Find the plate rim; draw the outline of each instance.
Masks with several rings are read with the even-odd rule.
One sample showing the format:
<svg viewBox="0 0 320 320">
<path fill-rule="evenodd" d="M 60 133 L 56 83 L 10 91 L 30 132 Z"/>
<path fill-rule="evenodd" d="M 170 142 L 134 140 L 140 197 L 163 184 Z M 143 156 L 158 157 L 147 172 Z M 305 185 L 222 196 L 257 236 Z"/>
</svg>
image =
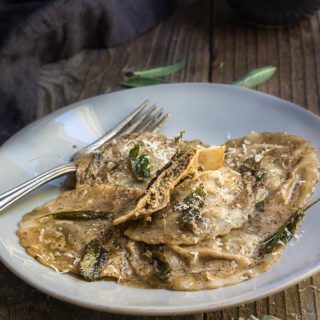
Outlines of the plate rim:
<svg viewBox="0 0 320 320">
<path fill-rule="evenodd" d="M 59 300 L 93 310 L 118 314 L 135 315 L 154 316 L 195 314 L 205 312 L 210 312 L 240 305 L 244 303 L 249 303 L 261 299 L 290 287 L 320 271 L 320 264 L 309 269 L 305 272 L 299 274 L 295 278 L 285 282 L 282 279 L 278 281 L 278 285 L 275 289 L 271 288 L 267 289 L 264 293 L 254 297 L 242 300 L 240 302 L 226 303 L 215 307 L 210 306 L 210 302 L 203 303 L 196 307 L 180 306 L 154 306 L 150 307 L 146 306 L 126 306 L 121 308 L 110 305 L 102 305 L 67 296 L 48 290 L 45 286 L 33 281 L 11 265 L 0 253 L 0 261 L 14 274 L 29 285 L 35 288 L 41 292 L 49 295 Z M 281 107 L 288 108 L 293 108 L 299 113 L 311 115 L 316 121 L 320 121 L 320 116 L 307 109 L 292 102 L 266 93 L 250 89 L 227 84 L 194 82 L 188 82 L 184 83 L 173 83 L 156 85 L 157 87 L 188 86 L 198 86 L 202 87 L 206 86 L 223 87 L 232 88 L 232 90 L 243 90 L 258 96 L 264 96 L 275 101 L 283 101 L 287 104 Z M 36 124 L 53 119 L 58 115 L 79 107 L 78 104 L 92 102 L 95 98 L 104 96 L 120 94 L 125 90 L 119 90 L 114 92 L 102 94 L 78 101 L 57 110 L 31 123 L 17 132 L 11 137 L 0 147 L 0 151 L 11 143 L 25 131 L 27 131 Z M 147 87 L 141 88 L 128 89 L 138 91 Z"/>
</svg>

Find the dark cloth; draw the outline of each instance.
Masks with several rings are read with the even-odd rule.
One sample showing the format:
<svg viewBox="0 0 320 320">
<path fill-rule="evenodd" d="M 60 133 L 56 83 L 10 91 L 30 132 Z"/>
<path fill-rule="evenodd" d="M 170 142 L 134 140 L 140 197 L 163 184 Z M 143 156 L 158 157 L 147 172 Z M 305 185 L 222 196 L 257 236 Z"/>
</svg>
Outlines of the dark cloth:
<svg viewBox="0 0 320 320">
<path fill-rule="evenodd" d="M 34 120 L 37 102 L 37 80 L 38 68 L 43 64 L 52 62 L 67 58 L 84 48 L 97 48 L 114 46 L 145 32 L 157 23 L 167 18 L 176 6 L 176 2 L 169 0 L 73 0 L 37 1 L 11 4 L 9 0 L 5 3 L 0 1 L 0 144 L 22 127 Z"/>
</svg>

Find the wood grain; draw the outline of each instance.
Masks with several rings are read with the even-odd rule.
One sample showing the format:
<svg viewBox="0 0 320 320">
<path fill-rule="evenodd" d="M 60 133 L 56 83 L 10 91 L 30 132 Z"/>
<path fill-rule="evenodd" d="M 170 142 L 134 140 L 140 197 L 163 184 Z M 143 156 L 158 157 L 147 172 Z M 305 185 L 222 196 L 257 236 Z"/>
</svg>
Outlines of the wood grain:
<svg viewBox="0 0 320 320">
<path fill-rule="evenodd" d="M 258 90 L 292 101 L 316 113 L 320 113 L 320 13 L 294 26 L 271 29 L 252 28 L 241 21 L 223 1 L 206 0 L 198 1 L 190 1 L 186 2 L 171 18 L 137 39 L 108 50 L 87 50 L 79 53 L 68 60 L 44 66 L 39 71 L 39 91 L 37 117 L 39 118 L 67 104 L 99 94 L 123 89 L 120 84 L 124 77 L 125 72 L 170 64 L 184 59 L 186 65 L 182 71 L 167 79 L 174 82 L 208 82 L 231 83 L 252 68 L 268 65 L 274 65 L 279 69 L 272 80 L 259 86 Z M 84 309 L 53 299 L 22 282 L 2 265 L 0 265 L 0 320 L 23 319 L 52 319 L 56 320 L 73 319 L 112 319 L 116 320 L 147 319 L 147 317 L 141 317 L 114 315 Z M 252 314 L 258 317 L 269 314 L 285 319 L 320 319 L 320 273 L 313 277 L 272 296 L 252 303 L 211 313 L 177 317 L 165 317 L 160 319 L 224 320 L 246 318 Z"/>
</svg>

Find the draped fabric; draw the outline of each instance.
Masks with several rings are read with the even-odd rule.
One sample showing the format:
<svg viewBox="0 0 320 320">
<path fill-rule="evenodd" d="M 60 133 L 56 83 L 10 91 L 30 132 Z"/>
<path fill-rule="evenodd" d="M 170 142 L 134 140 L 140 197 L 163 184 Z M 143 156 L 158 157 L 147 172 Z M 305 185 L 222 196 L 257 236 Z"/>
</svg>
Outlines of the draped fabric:
<svg viewBox="0 0 320 320">
<path fill-rule="evenodd" d="M 0 2 L 0 144 L 22 127 L 34 120 L 37 102 L 37 76 L 39 67 L 43 64 L 65 59 L 85 48 L 100 48 L 114 46 L 145 32 L 157 23 L 167 18 L 175 8 L 176 2 L 168 0 L 68 0 L 19 2 L 14 4 L 9 1 L 4 2 Z"/>
</svg>

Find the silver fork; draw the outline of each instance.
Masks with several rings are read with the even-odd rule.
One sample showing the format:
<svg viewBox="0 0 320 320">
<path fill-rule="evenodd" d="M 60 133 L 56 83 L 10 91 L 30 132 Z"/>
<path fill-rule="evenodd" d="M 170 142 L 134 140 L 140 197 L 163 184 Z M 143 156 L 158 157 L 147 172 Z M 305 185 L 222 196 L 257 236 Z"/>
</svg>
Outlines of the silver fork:
<svg viewBox="0 0 320 320">
<path fill-rule="evenodd" d="M 168 113 L 164 114 L 164 109 L 157 110 L 158 106 L 154 104 L 150 107 L 150 101 L 146 100 L 129 115 L 114 127 L 100 138 L 90 145 L 74 153 L 70 162 L 56 167 L 41 174 L 4 193 L 0 195 L 0 211 L 4 210 L 4 209 L 32 191 L 48 182 L 53 180 L 66 174 L 76 172 L 76 165 L 74 160 L 80 155 L 92 153 L 105 143 L 121 135 L 129 133 L 147 131 L 157 133 L 170 116 Z"/>
</svg>

